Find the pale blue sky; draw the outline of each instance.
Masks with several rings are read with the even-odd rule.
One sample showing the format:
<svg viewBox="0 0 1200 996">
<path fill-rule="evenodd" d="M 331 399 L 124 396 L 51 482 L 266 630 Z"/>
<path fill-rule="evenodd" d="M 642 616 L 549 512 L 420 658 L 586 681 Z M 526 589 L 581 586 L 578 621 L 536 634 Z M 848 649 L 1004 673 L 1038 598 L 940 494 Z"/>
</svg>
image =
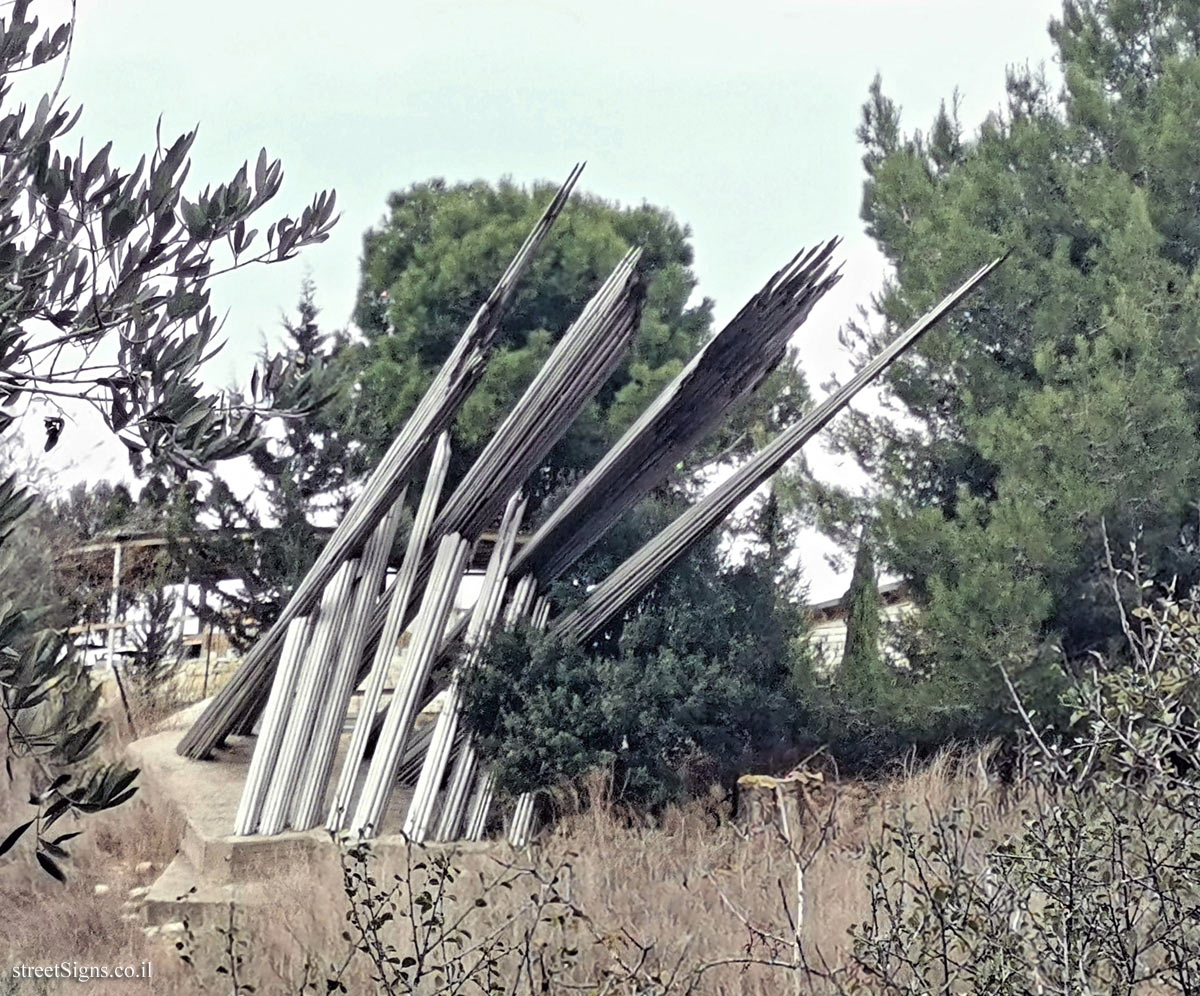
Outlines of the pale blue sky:
<svg viewBox="0 0 1200 996">
<path fill-rule="evenodd" d="M 327 323 L 345 324 L 353 307 L 362 232 L 381 216 L 387 192 L 431 176 L 465 179 L 560 180 L 578 158 L 589 160 L 580 187 L 609 199 L 666 206 L 693 229 L 700 292 L 715 299 L 718 321 L 730 316 L 768 275 L 801 247 L 834 234 L 844 236 L 845 279 L 802 329 L 806 370 L 815 389 L 846 362 L 835 339 L 838 327 L 879 285 L 885 272 L 858 219 L 862 172 L 854 132 L 869 82 L 879 70 L 887 92 L 903 105 L 906 127 L 927 127 L 941 99 L 960 87 L 963 121 L 973 126 L 1002 101 L 1005 66 L 1050 59 L 1046 22 L 1061 6 L 1054 0 L 741 0 L 650 0 L 584 4 L 545 0 L 413 0 L 309 4 L 271 0 L 206 0 L 201 5 L 144 0 L 81 0 L 78 33 L 65 91 L 86 108 L 76 134 L 93 148 L 112 138 L 116 160 L 130 166 L 152 145 L 155 120 L 161 111 L 165 139 L 200 123 L 190 179 L 197 184 L 221 182 L 262 145 L 284 162 L 285 182 L 275 210 L 299 210 L 317 189 L 336 187 L 343 217 L 329 241 L 291 263 L 235 275 L 214 288 L 214 305 L 230 311 L 220 380 L 246 376 L 262 335 L 275 336 L 280 309 L 293 305 L 305 266 L 312 272 Z M 809 564 L 816 594 L 837 588 L 815 557 Z M 120 447 L 111 463 L 92 454 L 88 471 L 121 469 Z M 78 460 L 83 451 L 65 439 L 58 461 Z"/>
</svg>

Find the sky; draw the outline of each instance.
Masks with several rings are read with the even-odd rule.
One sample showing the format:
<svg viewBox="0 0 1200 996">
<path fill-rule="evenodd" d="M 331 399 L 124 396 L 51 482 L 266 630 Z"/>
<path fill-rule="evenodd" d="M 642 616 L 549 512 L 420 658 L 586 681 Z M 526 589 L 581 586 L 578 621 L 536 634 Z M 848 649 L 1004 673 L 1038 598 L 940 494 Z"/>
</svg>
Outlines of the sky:
<svg viewBox="0 0 1200 996">
<path fill-rule="evenodd" d="M 869 83 L 879 71 L 887 94 L 901 104 L 905 129 L 928 127 L 941 101 L 959 89 L 961 118 L 970 130 L 1002 104 L 1005 68 L 1015 64 L 1053 63 L 1046 25 L 1061 7 L 1056 0 L 624 0 L 587 4 L 550 0 L 342 0 L 338 5 L 252 0 L 181 4 L 150 0 L 80 0 L 77 33 L 64 92 L 85 107 L 73 140 L 93 149 L 113 140 L 113 162 L 129 167 L 152 148 L 159 114 L 165 141 L 199 124 L 189 181 L 193 189 L 227 180 L 262 147 L 284 162 L 284 189 L 264 214 L 298 213 L 317 191 L 335 188 L 342 217 L 329 240 L 288 263 L 229 275 L 213 285 L 213 308 L 225 313 L 227 346 L 213 368 L 217 384 L 246 381 L 263 340 L 277 342 L 280 311 L 292 309 L 304 274 L 312 275 L 327 327 L 348 325 L 356 293 L 362 233 L 381 218 L 388 193 L 422 179 L 560 181 L 578 159 L 589 162 L 578 188 L 628 205 L 648 202 L 668 209 L 691 228 L 699 293 L 714 299 L 717 329 L 796 251 L 835 234 L 843 237 L 844 280 L 815 310 L 797 338 L 812 392 L 849 366 L 836 333 L 886 278 L 886 268 L 858 220 L 863 174 L 855 131 Z M 122 447 L 98 445 L 98 433 L 75 433 L 50 455 L 51 472 L 93 478 L 128 474 Z M 806 535 L 804 561 L 814 600 L 841 594 L 845 574 L 826 563 L 829 544 Z M 816 449 L 807 456 L 826 479 L 852 479 L 854 471 Z M 40 3 L 46 24 L 63 0 Z"/>
</svg>

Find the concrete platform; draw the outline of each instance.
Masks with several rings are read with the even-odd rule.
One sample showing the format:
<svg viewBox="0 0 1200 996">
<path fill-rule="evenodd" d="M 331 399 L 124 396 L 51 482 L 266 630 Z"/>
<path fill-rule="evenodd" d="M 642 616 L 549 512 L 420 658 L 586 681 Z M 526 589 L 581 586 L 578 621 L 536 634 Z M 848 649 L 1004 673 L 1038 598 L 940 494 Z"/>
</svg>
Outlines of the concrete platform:
<svg viewBox="0 0 1200 996">
<path fill-rule="evenodd" d="M 205 924 L 227 917 L 230 902 L 242 905 L 262 902 L 274 877 L 325 873 L 338 867 L 339 844 L 324 827 L 301 832 L 291 831 L 273 836 L 238 837 L 230 834 L 254 745 L 254 737 L 231 737 L 226 748 L 216 751 L 212 760 L 196 761 L 179 756 L 174 749 L 183 733 L 176 722 L 170 728 L 137 741 L 127 747 L 130 763 L 141 768 L 140 789 L 182 816 L 185 826 L 178 855 L 151 888 L 143 908 L 149 926 L 187 919 L 193 924 Z M 372 840 L 372 849 L 383 860 L 408 849 L 409 843 L 399 831 L 412 791 L 402 786 L 395 790 L 382 824 L 387 832 Z M 433 848 L 451 848 L 458 853 L 490 850 L 503 845 L 485 842 L 472 844 L 428 845 Z M 343 739 L 333 771 L 339 772 L 347 738 Z"/>
</svg>

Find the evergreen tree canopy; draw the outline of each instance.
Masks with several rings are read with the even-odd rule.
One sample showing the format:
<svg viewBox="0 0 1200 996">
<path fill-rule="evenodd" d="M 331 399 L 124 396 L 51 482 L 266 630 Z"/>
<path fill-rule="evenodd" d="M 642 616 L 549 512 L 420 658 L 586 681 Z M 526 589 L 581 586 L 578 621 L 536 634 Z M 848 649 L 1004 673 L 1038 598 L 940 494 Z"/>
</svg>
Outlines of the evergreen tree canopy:
<svg viewBox="0 0 1200 996">
<path fill-rule="evenodd" d="M 631 245 L 644 247 L 642 266 L 651 276 L 641 327 L 630 354 L 552 453 L 529 487 L 535 505 L 565 479 L 589 468 L 694 353 L 710 334 L 711 302 L 688 305 L 695 287 L 689 231 L 666 212 L 649 205 L 626 209 L 592 196 L 575 195 L 523 281 L 506 316 L 484 380 L 459 415 L 454 428 L 455 455 L 451 483 L 474 458 L 592 294 Z M 342 366 L 358 388 L 336 415 L 365 445 L 363 470 L 386 448 L 544 206 L 552 189 L 538 185 L 528 191 L 509 182 L 450 185 L 433 179 L 391 195 L 387 217 L 365 236 L 361 287 L 355 317 L 367 341 L 346 351 Z M 741 419 L 711 441 L 708 454 L 732 447 L 734 455 L 752 446 L 752 426 L 790 421 L 808 400 L 803 378 L 787 363 L 756 402 L 741 412 Z"/>
<path fill-rule="evenodd" d="M 857 552 L 851 582 L 844 599 L 846 610 L 846 644 L 837 676 L 837 686 L 851 708 L 868 709 L 878 705 L 887 680 L 880 644 L 879 590 L 870 538 L 864 533 Z"/>
<path fill-rule="evenodd" d="M 259 485 L 257 495 L 240 495 L 221 478 L 215 478 L 202 503 L 197 503 L 192 520 L 203 514 L 216 520 L 213 529 L 203 530 L 179 551 L 194 582 L 211 593 L 212 603 L 196 605 L 201 617 L 226 631 L 235 645 L 246 649 L 278 616 L 287 598 L 315 561 L 328 534 L 326 529 L 349 507 L 349 479 L 354 463 L 354 448 L 325 413 L 339 387 L 336 360 L 349 342 L 345 332 L 327 333 L 319 326 L 314 283 L 306 279 L 302 284 L 295 318 L 283 318 L 284 349 L 276 359 L 263 355 L 262 367 L 270 372 L 272 364 L 303 371 L 313 386 L 316 403 L 309 411 L 269 422 L 263 443 L 249 454 Z M 230 579 L 241 583 L 235 586 L 217 584 Z"/>
<path fill-rule="evenodd" d="M 1200 481 L 1200 356 L 1200 208 L 1194 175 L 1200 155 L 1200 5 L 1192 0 L 1069 0 L 1050 28 L 1066 81 L 1060 94 L 1030 69 L 1009 72 L 1006 110 L 989 116 L 974 135 L 966 134 L 953 108 L 943 107 L 927 133 L 902 131 L 898 106 L 874 82 L 860 128 L 866 171 L 862 217 L 896 274 L 875 303 L 887 329 L 910 321 L 981 260 L 1011 248 L 1014 256 L 966 307 L 920 344 L 887 378 L 893 410 L 844 423 L 840 441 L 859 458 L 879 487 L 884 559 L 911 581 L 924 609 L 920 639 L 910 648 L 916 675 L 942 682 L 955 722 L 987 726 L 1000 718 L 1006 699 L 995 664 L 1025 671 L 1026 687 L 1052 678 L 1058 647 L 1067 663 L 1104 646 L 1118 632 L 1109 597 L 1095 581 L 1103 556 L 1102 525 L 1123 546 L 1136 532 L 1153 570 L 1197 579 L 1196 498 Z M 882 336 L 851 328 L 864 355 L 877 348 Z"/>
</svg>

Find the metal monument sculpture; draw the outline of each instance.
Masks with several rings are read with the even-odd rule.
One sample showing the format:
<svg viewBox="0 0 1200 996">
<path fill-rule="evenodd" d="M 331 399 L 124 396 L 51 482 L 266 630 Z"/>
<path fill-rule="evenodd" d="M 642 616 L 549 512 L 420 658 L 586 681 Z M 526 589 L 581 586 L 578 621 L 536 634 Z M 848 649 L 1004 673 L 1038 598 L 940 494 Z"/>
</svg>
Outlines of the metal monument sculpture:
<svg viewBox="0 0 1200 996">
<path fill-rule="evenodd" d="M 442 495 L 450 453 L 448 427 L 482 375 L 507 304 L 528 265 L 566 204 L 581 169 L 578 165 L 560 188 L 284 610 L 179 744 L 180 754 L 204 758 L 230 734 L 259 729 L 234 829 L 236 835 L 269 834 L 318 826 L 369 836 L 379 834 L 400 775 L 416 779 L 401 828 L 411 840 L 481 838 L 495 797 L 493 779 L 461 723 L 461 680 L 497 628 L 521 621 L 586 644 L 793 456 L 855 396 L 991 273 L 1002 260 L 988 263 L 882 351 L 842 388 L 780 435 L 620 565 L 574 611 L 553 618 L 547 588 L 601 537 L 623 512 L 664 481 L 670 470 L 783 360 L 789 341 L 818 301 L 841 277 L 831 263 L 837 239 L 801 253 L 768 281 L 656 399 L 518 552 L 514 548 L 526 505 L 519 490 L 629 350 L 638 327 L 645 290 L 636 248 L 622 260 L 559 342 L 541 370 L 451 495 Z M 473 547 L 499 517 L 500 525 L 472 612 L 452 626 L 451 613 Z M 429 464 L 401 568 L 388 586 L 385 572 L 407 491 L 427 457 Z M 528 840 L 534 801 L 528 793 L 518 799 L 508 822 L 508 838 L 518 846 Z M 444 697 L 436 722 L 420 731 L 414 723 L 435 674 L 444 676 Z M 400 637 L 407 629 L 409 641 L 387 709 L 379 711 Z M 362 684 L 363 694 L 335 779 L 334 772 L 353 691 Z M 362 769 L 372 735 L 378 736 L 364 775 Z"/>
</svg>

